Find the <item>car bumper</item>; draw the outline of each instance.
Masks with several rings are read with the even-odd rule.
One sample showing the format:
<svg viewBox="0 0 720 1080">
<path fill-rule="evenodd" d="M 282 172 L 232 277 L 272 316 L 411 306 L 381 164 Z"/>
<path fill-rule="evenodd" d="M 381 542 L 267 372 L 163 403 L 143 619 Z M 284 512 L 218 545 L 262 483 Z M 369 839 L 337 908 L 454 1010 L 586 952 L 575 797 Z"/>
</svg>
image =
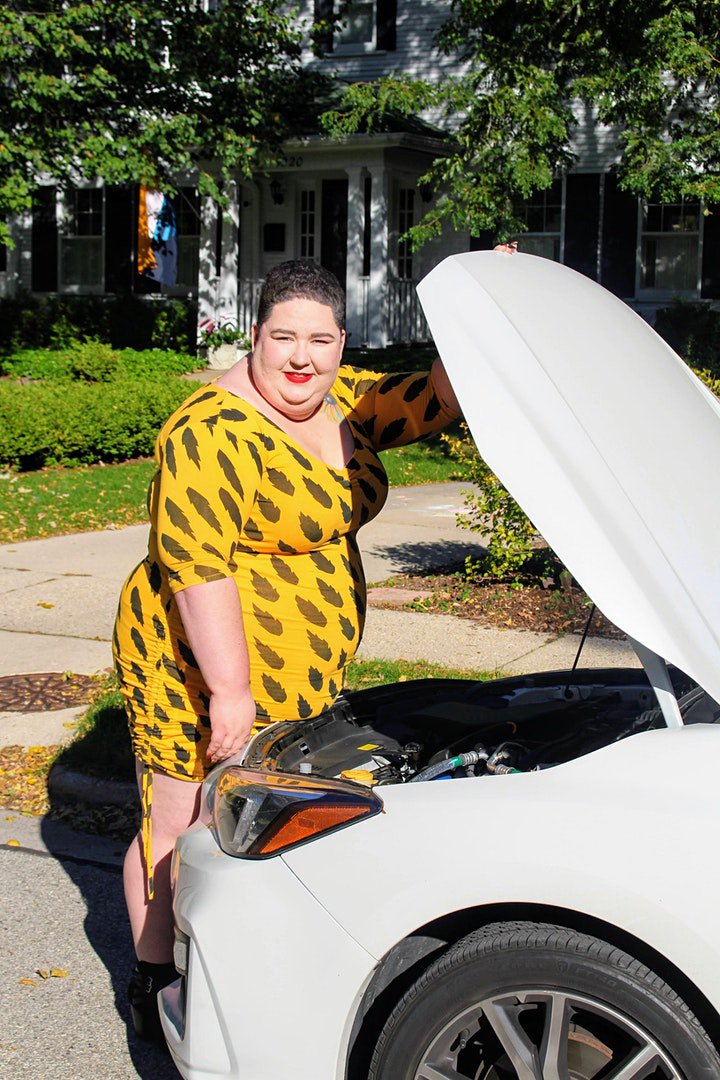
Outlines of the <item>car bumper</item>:
<svg viewBox="0 0 720 1080">
<path fill-rule="evenodd" d="M 172 1057 L 184 1080 L 217 1080 L 218 1076 L 235 1080 L 276 1080 L 281 1076 L 292 1076 L 294 1080 L 334 1080 L 343 1076 L 348 1038 L 357 1006 L 377 962 L 324 909 L 280 857 L 262 861 L 239 860 L 221 853 L 208 829 L 197 826 L 178 840 L 173 864 L 175 922 L 189 938 L 187 975 L 164 989 L 159 996 L 162 1023 Z"/>
</svg>

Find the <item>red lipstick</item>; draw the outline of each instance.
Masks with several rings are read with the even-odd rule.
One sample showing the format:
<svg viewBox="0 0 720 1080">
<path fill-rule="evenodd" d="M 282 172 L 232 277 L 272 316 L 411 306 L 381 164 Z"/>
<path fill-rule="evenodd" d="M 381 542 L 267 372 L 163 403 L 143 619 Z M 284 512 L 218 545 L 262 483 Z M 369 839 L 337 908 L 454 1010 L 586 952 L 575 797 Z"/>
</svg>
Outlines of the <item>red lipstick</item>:
<svg viewBox="0 0 720 1080">
<path fill-rule="evenodd" d="M 313 377 L 310 373 L 305 373 L 289 371 L 284 372 L 286 378 L 291 382 L 299 384 L 305 383 Z"/>
</svg>

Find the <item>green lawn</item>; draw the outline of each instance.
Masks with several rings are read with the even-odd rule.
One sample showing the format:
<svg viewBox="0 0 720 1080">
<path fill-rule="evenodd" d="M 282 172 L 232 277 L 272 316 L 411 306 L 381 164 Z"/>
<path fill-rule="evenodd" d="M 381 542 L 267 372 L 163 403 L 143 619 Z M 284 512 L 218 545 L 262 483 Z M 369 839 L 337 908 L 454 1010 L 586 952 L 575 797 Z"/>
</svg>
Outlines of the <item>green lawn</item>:
<svg viewBox="0 0 720 1080">
<path fill-rule="evenodd" d="M 116 464 L 49 468 L 33 472 L 0 475 L 0 543 L 16 542 L 26 539 L 142 523 L 147 520 L 145 501 L 154 466 L 151 458 Z M 383 452 L 383 459 L 392 485 L 422 484 L 460 478 L 458 467 L 447 455 L 439 438 L 428 442 Z"/>
</svg>

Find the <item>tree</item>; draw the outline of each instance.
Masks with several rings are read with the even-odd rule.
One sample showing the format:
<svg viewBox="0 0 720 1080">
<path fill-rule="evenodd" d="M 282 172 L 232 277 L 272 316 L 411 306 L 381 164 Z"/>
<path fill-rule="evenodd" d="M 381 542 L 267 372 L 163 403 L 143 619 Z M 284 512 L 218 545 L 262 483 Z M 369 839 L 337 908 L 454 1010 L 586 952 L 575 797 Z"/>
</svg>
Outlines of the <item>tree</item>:
<svg viewBox="0 0 720 1080">
<path fill-rule="evenodd" d="M 314 81 L 301 67 L 301 30 L 281 0 L 221 0 L 215 5 L 205 5 L 199 0 L 6 0 L 0 8 L 0 239 L 9 240 L 5 217 L 30 208 L 33 190 L 44 175 L 66 185 L 100 176 L 107 183 L 141 182 L 171 193 L 180 173 L 198 168 L 200 191 L 221 198 L 221 182 L 233 172 L 246 176 L 265 169 L 279 156 L 281 143 L 302 116 Z"/>
<path fill-rule="evenodd" d="M 442 110 L 454 131 L 446 151 L 420 180 L 439 193 L 435 204 L 409 233 L 416 247 L 439 233 L 446 222 L 459 229 L 490 230 L 498 237 L 523 229 L 512 203 L 550 185 L 554 175 L 573 164 L 572 135 L 584 107 L 600 123 L 619 127 L 621 154 L 617 170 L 622 187 L 634 193 L 670 202 L 680 197 L 720 204 L 720 3 L 681 0 L 453 0 L 452 16 L 438 35 L 437 50 L 460 61 L 462 74 L 432 82 L 397 77 L 348 87 L 342 103 L 323 118 L 328 131 L 337 137 L 378 125 L 389 111 L 408 114 L 431 107 Z"/>
</svg>

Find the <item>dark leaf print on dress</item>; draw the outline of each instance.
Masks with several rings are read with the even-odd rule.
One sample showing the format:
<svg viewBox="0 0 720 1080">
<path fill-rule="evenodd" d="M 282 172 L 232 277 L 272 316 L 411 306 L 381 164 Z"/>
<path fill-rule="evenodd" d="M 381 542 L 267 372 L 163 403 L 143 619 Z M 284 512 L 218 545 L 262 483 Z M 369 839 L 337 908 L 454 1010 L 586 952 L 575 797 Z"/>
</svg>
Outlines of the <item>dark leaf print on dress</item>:
<svg viewBox="0 0 720 1080">
<path fill-rule="evenodd" d="M 319 504 L 328 510 L 332 505 L 332 497 L 322 486 L 316 483 L 311 478 L 303 477 L 304 484 L 311 495 Z"/>
<path fill-rule="evenodd" d="M 164 641 L 166 637 L 166 630 L 164 624 L 156 614 L 154 614 L 152 620 L 153 625 L 156 635 L 159 640 Z"/>
<path fill-rule="evenodd" d="M 248 449 L 261 477 L 262 477 L 264 469 L 260 456 L 257 449 L 253 443 L 248 443 Z"/>
<path fill-rule="evenodd" d="M 341 629 L 343 634 L 348 640 L 352 640 L 355 635 L 355 628 L 353 624 L 349 619 L 340 614 L 339 618 Z"/>
<path fill-rule="evenodd" d="M 403 383 L 408 377 L 408 373 L 397 373 L 389 376 L 383 379 L 378 389 L 378 393 L 381 395 L 385 395 Z"/>
<path fill-rule="evenodd" d="M 310 559 L 319 570 L 328 574 L 335 574 L 335 565 L 320 551 L 313 551 L 309 553 Z"/>
<path fill-rule="evenodd" d="M 279 594 L 270 581 L 262 576 L 253 569 L 250 570 L 252 586 L 255 592 L 264 599 L 273 602 L 279 600 Z"/>
<path fill-rule="evenodd" d="M 416 399 L 428 387 L 428 379 L 427 375 L 417 375 L 406 389 L 403 395 L 403 400 L 409 403 Z"/>
<path fill-rule="evenodd" d="M 288 564 L 274 554 L 271 558 L 271 563 L 277 575 L 284 581 L 293 585 L 297 585 L 299 581 L 298 577 L 288 565 Z"/>
<path fill-rule="evenodd" d="M 285 447 L 291 455 L 302 467 L 308 471 L 312 471 L 312 464 L 307 458 L 291 445 L 285 442 Z"/>
<path fill-rule="evenodd" d="M 174 708 L 178 709 L 185 710 L 185 699 L 177 690 L 170 686 L 166 685 L 165 688 L 165 693 L 168 699 L 169 704 Z"/>
<path fill-rule="evenodd" d="M 162 665 L 168 675 L 175 680 L 184 685 L 186 678 L 183 672 L 178 668 L 177 664 L 163 653 L 161 656 Z"/>
<path fill-rule="evenodd" d="M 406 419 L 401 417 L 390 422 L 381 432 L 379 440 L 379 445 L 384 446 L 392 443 L 402 436 L 407 423 Z"/>
<path fill-rule="evenodd" d="M 317 626 L 327 626 L 327 617 L 310 601 L 296 595 L 295 601 L 299 610 L 306 620 Z"/>
<path fill-rule="evenodd" d="M 164 458 L 170 472 L 174 479 L 176 476 L 177 466 L 174 447 L 171 439 L 167 438 L 165 445 Z"/>
<path fill-rule="evenodd" d="M 279 683 L 269 675 L 264 673 L 262 676 L 262 681 L 269 696 L 275 701 L 279 703 L 285 702 L 287 698 L 287 693 L 280 683 Z"/>
<path fill-rule="evenodd" d="M 365 496 L 369 501 L 369 502 L 374 504 L 377 500 L 378 496 L 377 490 L 367 481 L 360 477 L 358 480 L 358 484 Z"/>
<path fill-rule="evenodd" d="M 177 640 L 178 650 L 183 660 L 187 665 L 199 670 L 199 666 L 189 645 L 179 638 Z"/>
<path fill-rule="evenodd" d="M 191 756 L 189 751 L 175 742 L 173 746 L 176 759 L 185 764 L 189 762 Z"/>
<path fill-rule="evenodd" d="M 298 714 L 301 719 L 308 719 L 312 714 L 312 708 L 305 698 L 300 694 L 298 694 L 298 703 L 297 708 Z"/>
<path fill-rule="evenodd" d="M 169 519 L 174 526 L 179 529 L 193 540 L 195 539 L 195 534 L 189 521 L 182 509 L 168 497 L 165 500 L 165 509 Z"/>
<path fill-rule="evenodd" d="M 263 534 L 253 519 L 248 518 L 245 524 L 245 534 L 248 538 L 257 542 L 261 542 L 264 538 Z"/>
<path fill-rule="evenodd" d="M 184 737 L 189 741 L 187 742 L 195 743 L 199 742 L 201 738 L 201 734 L 194 725 L 186 722 L 181 722 L 181 727 Z"/>
<path fill-rule="evenodd" d="M 430 400 L 425 411 L 423 418 L 424 422 L 431 422 L 437 417 L 441 409 L 441 405 L 437 396 L 433 396 Z"/>
<path fill-rule="evenodd" d="M 318 588 L 324 600 L 331 605 L 339 608 L 343 606 L 343 600 L 341 594 L 320 578 L 316 578 Z"/>
<path fill-rule="evenodd" d="M 224 452 L 221 449 L 217 454 L 217 460 L 223 473 L 233 489 L 237 492 L 242 502 L 245 498 L 244 491 L 233 464 Z"/>
<path fill-rule="evenodd" d="M 275 449 L 275 442 L 271 437 L 259 431 L 255 431 L 253 434 L 258 438 L 266 450 L 270 452 Z"/>
<path fill-rule="evenodd" d="M 264 518 L 272 523 L 278 522 L 280 518 L 280 509 L 271 500 L 261 493 L 258 493 L 257 500 L 257 504 L 260 511 Z"/>
<path fill-rule="evenodd" d="M 140 624 L 143 625 L 144 620 L 140 595 L 137 585 L 131 591 L 130 599 L 131 609 L 135 617 Z"/>
<path fill-rule="evenodd" d="M 222 408 L 219 415 L 224 419 L 233 422 L 242 422 L 247 419 L 247 415 L 238 409 L 230 408 Z"/>
<path fill-rule="evenodd" d="M 188 498 L 196 511 L 210 527 L 220 535 L 223 536 L 223 530 L 209 502 L 205 496 L 191 487 L 186 488 Z"/>
<path fill-rule="evenodd" d="M 321 672 L 317 669 L 311 666 L 308 671 L 308 680 L 313 689 L 318 692 L 322 689 L 323 683 L 323 677 Z"/>
<path fill-rule="evenodd" d="M 147 660 L 148 655 L 144 640 L 138 630 L 133 627 L 130 632 L 131 638 L 138 652 L 144 660 Z"/>
<path fill-rule="evenodd" d="M 263 629 L 276 636 L 280 636 L 283 632 L 283 627 L 280 621 L 267 612 L 253 604 L 253 610 L 255 617 Z"/>
<path fill-rule="evenodd" d="M 191 561 L 190 553 L 171 537 L 164 533 L 160 537 L 161 545 L 171 557 L 179 562 L 186 563 Z"/>
<path fill-rule="evenodd" d="M 222 504 L 229 516 L 238 532 L 242 532 L 243 524 L 239 508 L 230 494 L 224 487 L 219 487 L 219 497 Z"/>
<path fill-rule="evenodd" d="M 267 645 L 255 638 L 254 641 L 255 646 L 264 663 L 275 670 L 281 670 L 285 664 L 285 660 Z"/>
<path fill-rule="evenodd" d="M 307 631 L 308 640 L 311 648 L 320 658 L 326 661 L 330 660 L 332 656 L 332 652 L 328 642 L 314 635 L 311 631 Z"/>
<path fill-rule="evenodd" d="M 185 448 L 188 458 L 195 464 L 197 468 L 200 468 L 200 460 L 198 452 L 198 442 L 191 428 L 186 427 L 183 432 L 182 437 L 182 442 Z"/>
<path fill-rule="evenodd" d="M 268 479 L 273 486 L 280 491 L 289 495 L 293 495 L 295 491 L 294 486 L 290 480 L 284 473 L 277 469 L 273 468 L 268 468 L 266 474 Z"/>
<path fill-rule="evenodd" d="M 299 519 L 302 532 L 309 541 L 313 543 L 319 542 L 322 538 L 322 530 L 318 522 L 301 512 Z"/>
</svg>

